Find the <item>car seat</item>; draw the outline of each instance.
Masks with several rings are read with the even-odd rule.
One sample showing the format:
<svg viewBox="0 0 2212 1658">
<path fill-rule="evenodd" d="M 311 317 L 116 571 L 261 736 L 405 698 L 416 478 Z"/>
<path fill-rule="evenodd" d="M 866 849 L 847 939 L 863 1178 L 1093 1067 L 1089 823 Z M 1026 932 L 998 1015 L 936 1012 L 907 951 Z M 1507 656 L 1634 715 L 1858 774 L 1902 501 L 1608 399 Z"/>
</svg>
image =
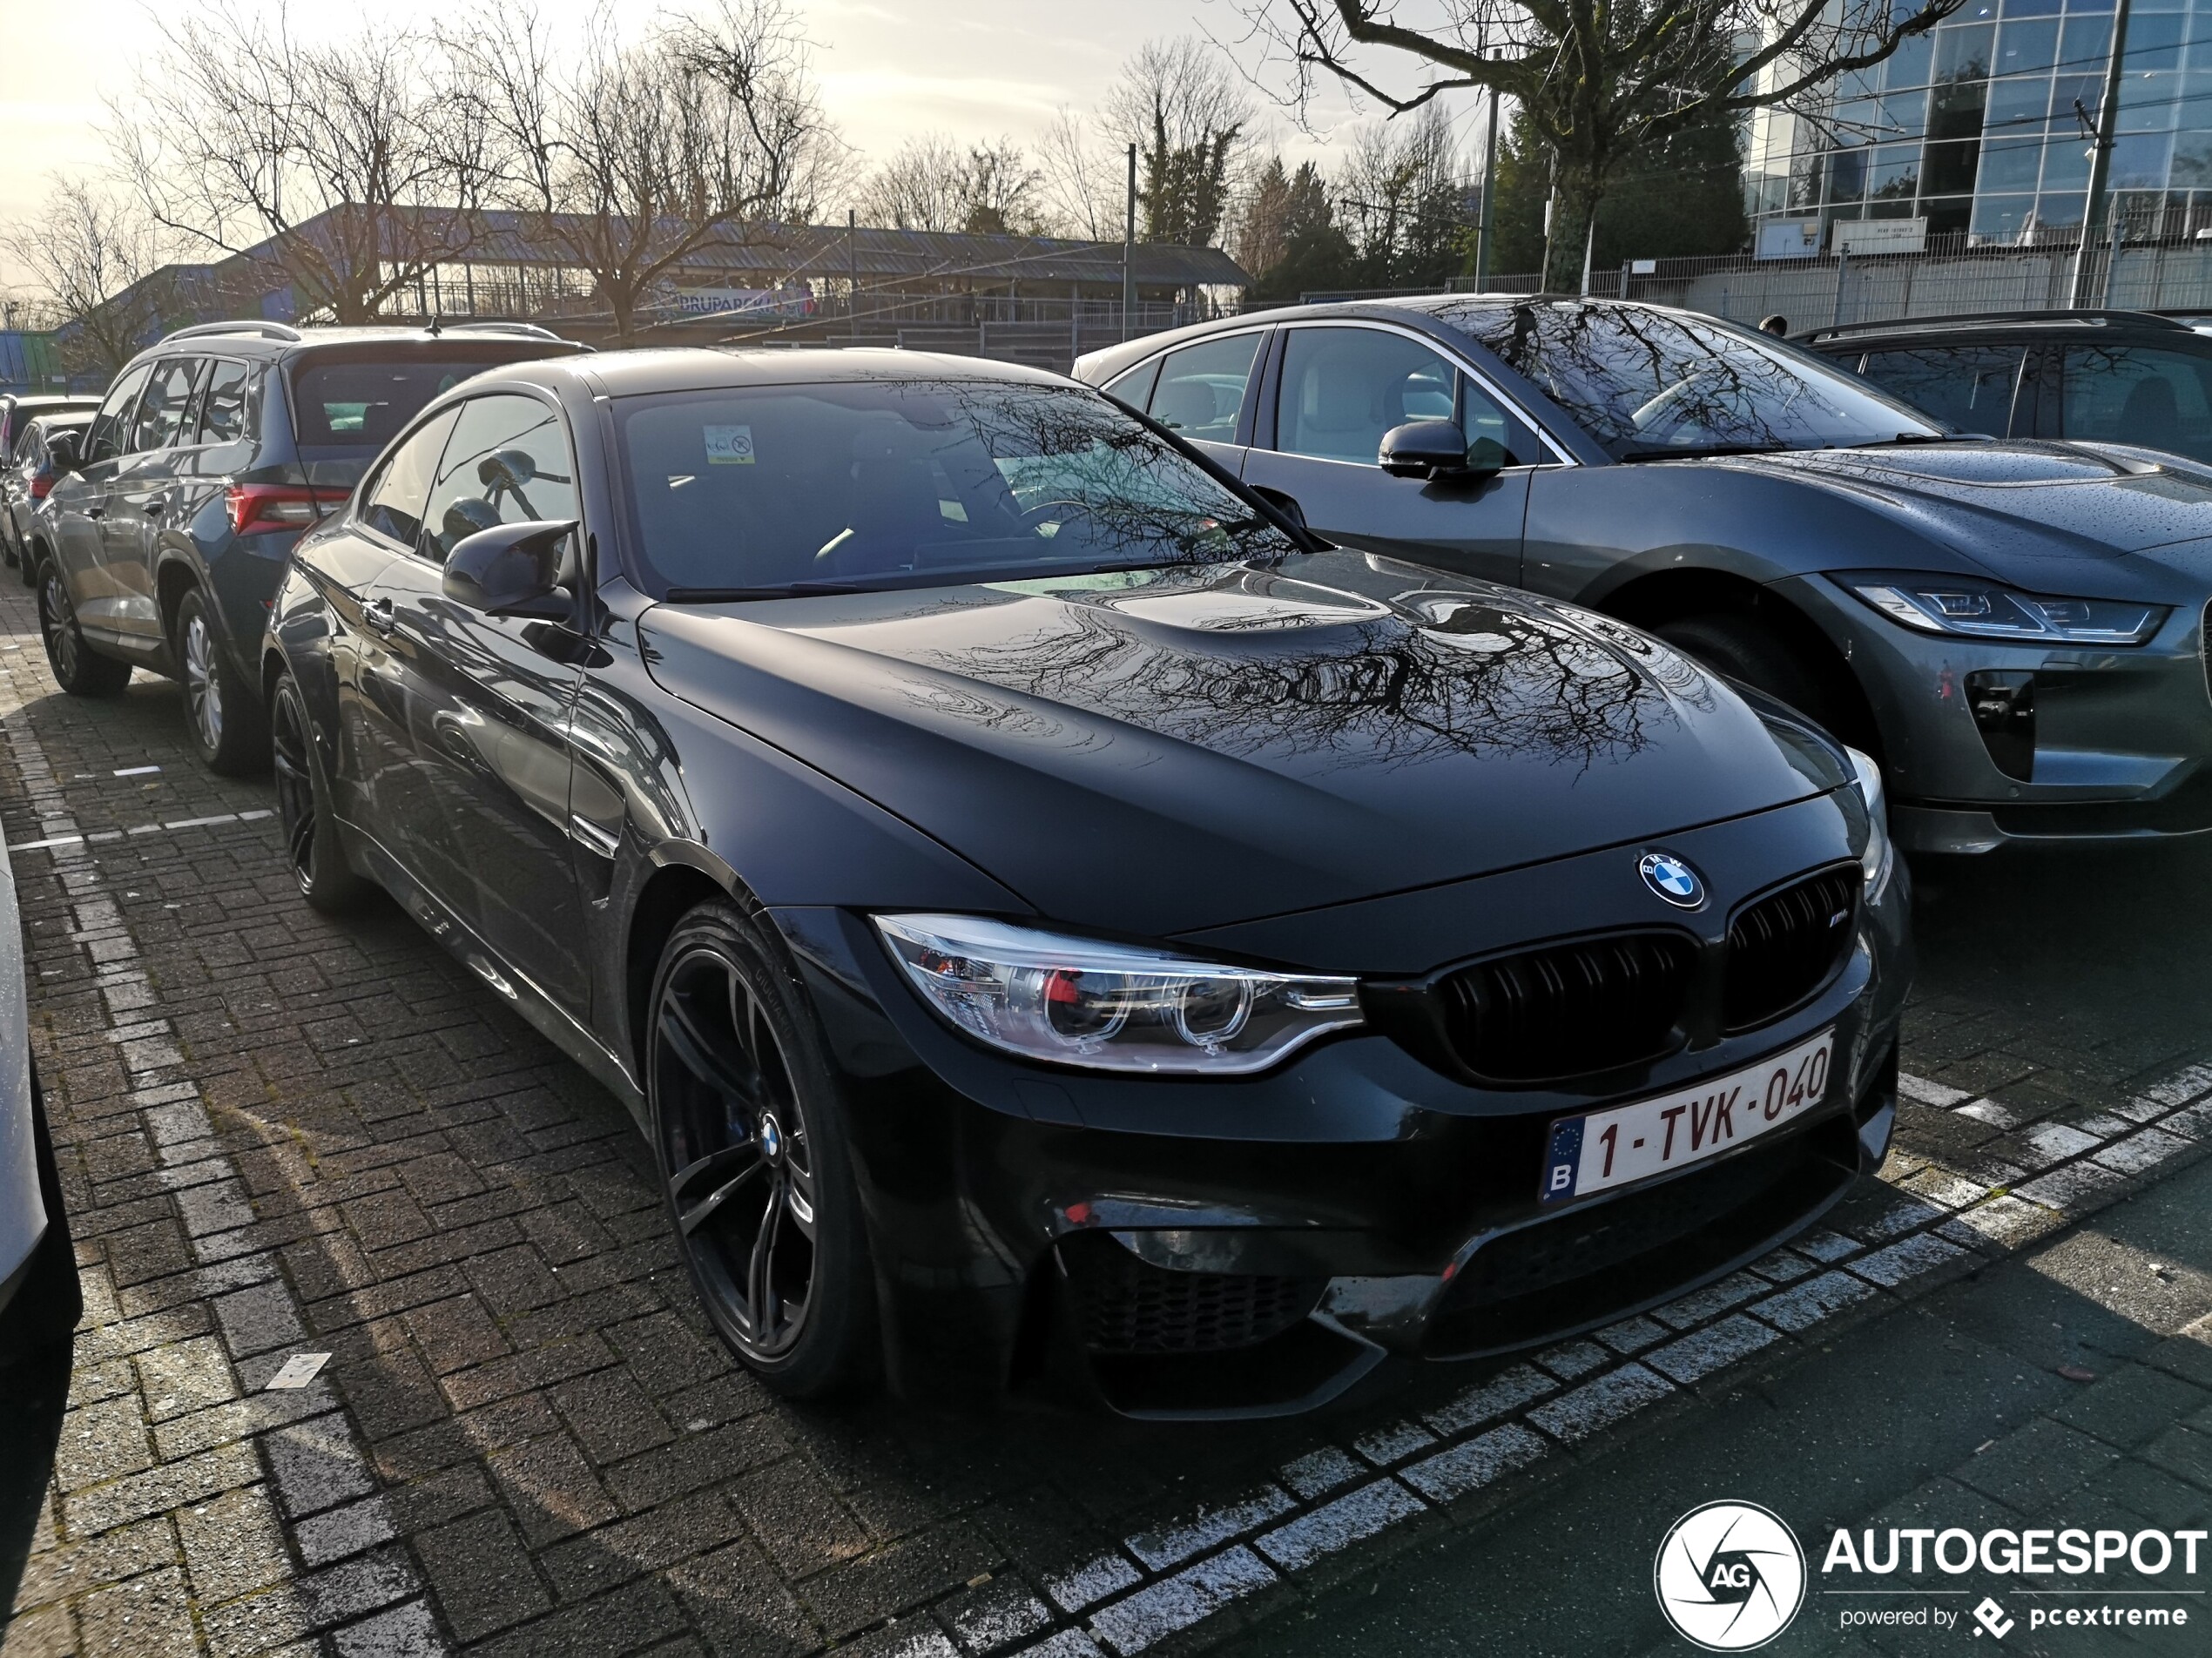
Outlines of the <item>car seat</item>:
<svg viewBox="0 0 2212 1658">
<path fill-rule="evenodd" d="M 2139 381 L 2129 392 L 2121 410 L 2114 435 L 2117 441 L 2153 448 L 2171 448 L 2179 438 L 2179 409 L 2172 385 L 2165 379 L 2155 375 Z"/>
</svg>

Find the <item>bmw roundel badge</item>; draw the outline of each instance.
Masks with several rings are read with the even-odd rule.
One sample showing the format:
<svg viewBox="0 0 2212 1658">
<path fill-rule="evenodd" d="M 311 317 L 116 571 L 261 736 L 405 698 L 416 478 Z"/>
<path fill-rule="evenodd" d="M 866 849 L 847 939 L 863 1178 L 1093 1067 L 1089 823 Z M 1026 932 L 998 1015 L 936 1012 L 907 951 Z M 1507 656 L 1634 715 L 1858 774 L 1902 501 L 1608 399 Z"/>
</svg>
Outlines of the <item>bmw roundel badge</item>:
<svg viewBox="0 0 2212 1658">
<path fill-rule="evenodd" d="M 1645 884 L 1662 900 L 1678 907 L 1693 910 L 1703 903 L 1706 893 L 1701 878 L 1686 862 L 1669 853 L 1654 851 L 1644 854 L 1639 861 L 1639 871 Z"/>
</svg>

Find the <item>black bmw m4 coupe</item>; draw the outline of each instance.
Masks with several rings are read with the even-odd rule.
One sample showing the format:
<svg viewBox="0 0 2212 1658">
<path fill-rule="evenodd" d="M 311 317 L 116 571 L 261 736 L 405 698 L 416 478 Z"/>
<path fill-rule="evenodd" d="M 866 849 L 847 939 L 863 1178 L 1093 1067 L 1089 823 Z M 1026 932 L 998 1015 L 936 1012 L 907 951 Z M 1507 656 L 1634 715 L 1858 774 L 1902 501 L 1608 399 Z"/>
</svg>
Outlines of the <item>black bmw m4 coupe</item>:
<svg viewBox="0 0 2212 1658">
<path fill-rule="evenodd" d="M 485 982 L 628 1103 L 657 1154 L 671 1223 L 713 1325 L 770 1386 L 803 1396 L 888 1380 L 903 1393 L 963 1400 L 1026 1391 L 1148 1417 L 1285 1413 L 1337 1397 L 1391 1354 L 1439 1360 L 1503 1353 L 1619 1318 L 1730 1270 L 1804 1227 L 1883 1156 L 1892 1119 L 1908 905 L 1873 763 L 1633 629 L 1568 604 L 1315 542 L 1183 441 L 1096 391 L 1018 367 L 901 353 L 660 351 L 516 364 L 430 404 L 298 552 L 275 604 L 263 658 L 287 857 L 308 901 L 337 911 L 380 885 Z"/>
</svg>

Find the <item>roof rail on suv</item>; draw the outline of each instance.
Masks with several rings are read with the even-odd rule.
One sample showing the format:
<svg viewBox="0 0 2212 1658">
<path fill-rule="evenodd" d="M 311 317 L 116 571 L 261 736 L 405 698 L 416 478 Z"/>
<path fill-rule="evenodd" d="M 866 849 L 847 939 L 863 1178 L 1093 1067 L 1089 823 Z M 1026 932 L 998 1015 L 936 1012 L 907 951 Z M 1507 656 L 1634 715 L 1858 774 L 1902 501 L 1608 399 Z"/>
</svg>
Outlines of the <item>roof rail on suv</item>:
<svg viewBox="0 0 2212 1658">
<path fill-rule="evenodd" d="M 299 329 L 279 322 L 258 320 L 235 320 L 191 326 L 172 331 L 164 336 L 161 343 L 197 337 L 246 334 L 289 342 L 298 342 L 305 337 Z"/>
<path fill-rule="evenodd" d="M 493 334 L 560 341 L 563 337 L 539 325 L 518 321 L 465 320 L 451 321 L 435 320 L 431 326 L 432 332 Z"/>
<path fill-rule="evenodd" d="M 1837 339 L 1857 334 L 1879 334 L 1902 329 L 1925 330 L 1996 324 L 2032 325 L 2049 322 L 2094 325 L 2114 323 L 2158 329 L 2192 332 L 2188 325 L 2175 318 L 2148 311 L 2117 309 L 2084 308 L 1976 313 L 1866 321 L 1811 330 L 1797 338 L 1809 341 Z"/>
</svg>

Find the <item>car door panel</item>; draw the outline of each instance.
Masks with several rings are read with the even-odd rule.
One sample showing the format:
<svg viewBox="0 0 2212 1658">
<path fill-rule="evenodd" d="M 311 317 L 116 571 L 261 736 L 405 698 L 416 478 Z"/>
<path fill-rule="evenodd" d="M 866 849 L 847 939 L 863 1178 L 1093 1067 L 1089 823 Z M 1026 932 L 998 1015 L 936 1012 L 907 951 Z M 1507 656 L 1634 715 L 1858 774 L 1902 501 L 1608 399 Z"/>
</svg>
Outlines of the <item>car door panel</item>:
<svg viewBox="0 0 2212 1658">
<path fill-rule="evenodd" d="M 102 527 L 101 545 L 109 609 L 105 616 L 125 649 L 143 658 L 158 656 L 165 646 L 156 592 L 155 565 L 162 530 L 177 522 L 180 502 L 175 475 L 176 445 L 185 436 L 204 358 L 179 358 L 158 361 L 139 404 L 127 455 L 122 460 Z"/>
<path fill-rule="evenodd" d="M 1424 417 L 1457 421 L 1471 447 L 1478 436 L 1501 442 L 1517 462 L 1535 459 L 1536 440 L 1513 412 L 1428 347 L 1395 330 L 1340 326 L 1285 328 L 1273 412 L 1271 446 L 1256 443 L 1243 467 L 1243 482 L 1296 516 L 1321 537 L 1347 546 L 1509 584 L 1519 582 L 1530 466 L 1520 463 L 1480 479 L 1426 481 L 1391 476 L 1375 462 L 1382 435 L 1393 428 Z"/>
<path fill-rule="evenodd" d="M 138 398 L 152 372 L 151 365 L 141 365 L 126 372 L 112 387 L 84 435 L 78 465 L 55 479 L 47 509 L 52 553 L 80 625 L 89 637 L 106 643 L 117 636 L 117 600 L 108 587 L 102 528 L 132 428 Z"/>
<path fill-rule="evenodd" d="M 590 987 L 572 852 L 570 723 L 581 671 L 570 658 L 573 637 L 542 619 L 489 617 L 444 596 L 442 561 L 465 536 L 496 522 L 576 517 L 575 468 L 557 414 L 528 396 L 496 394 L 463 402 L 430 491 L 419 556 L 398 560 L 376 585 L 378 607 L 391 606 L 385 642 L 401 691 L 412 773 L 408 823 L 436 815 L 442 894 L 509 970 L 523 974 L 550 1004 L 580 1021 L 589 1015 Z"/>
<path fill-rule="evenodd" d="M 395 586 L 409 579 L 406 568 L 418 543 L 432 481 L 454 419 L 449 409 L 421 424 L 392 450 L 362 485 L 346 531 L 365 549 L 339 590 L 341 605 L 335 625 L 355 629 L 347 659 L 351 676 L 339 683 L 342 770 L 341 808 L 370 835 L 388 846 L 409 839 L 441 873 L 458 855 L 443 852 L 451 837 L 442 818 L 417 801 L 422 783 L 412 754 L 406 676 L 391 637 Z"/>
</svg>

